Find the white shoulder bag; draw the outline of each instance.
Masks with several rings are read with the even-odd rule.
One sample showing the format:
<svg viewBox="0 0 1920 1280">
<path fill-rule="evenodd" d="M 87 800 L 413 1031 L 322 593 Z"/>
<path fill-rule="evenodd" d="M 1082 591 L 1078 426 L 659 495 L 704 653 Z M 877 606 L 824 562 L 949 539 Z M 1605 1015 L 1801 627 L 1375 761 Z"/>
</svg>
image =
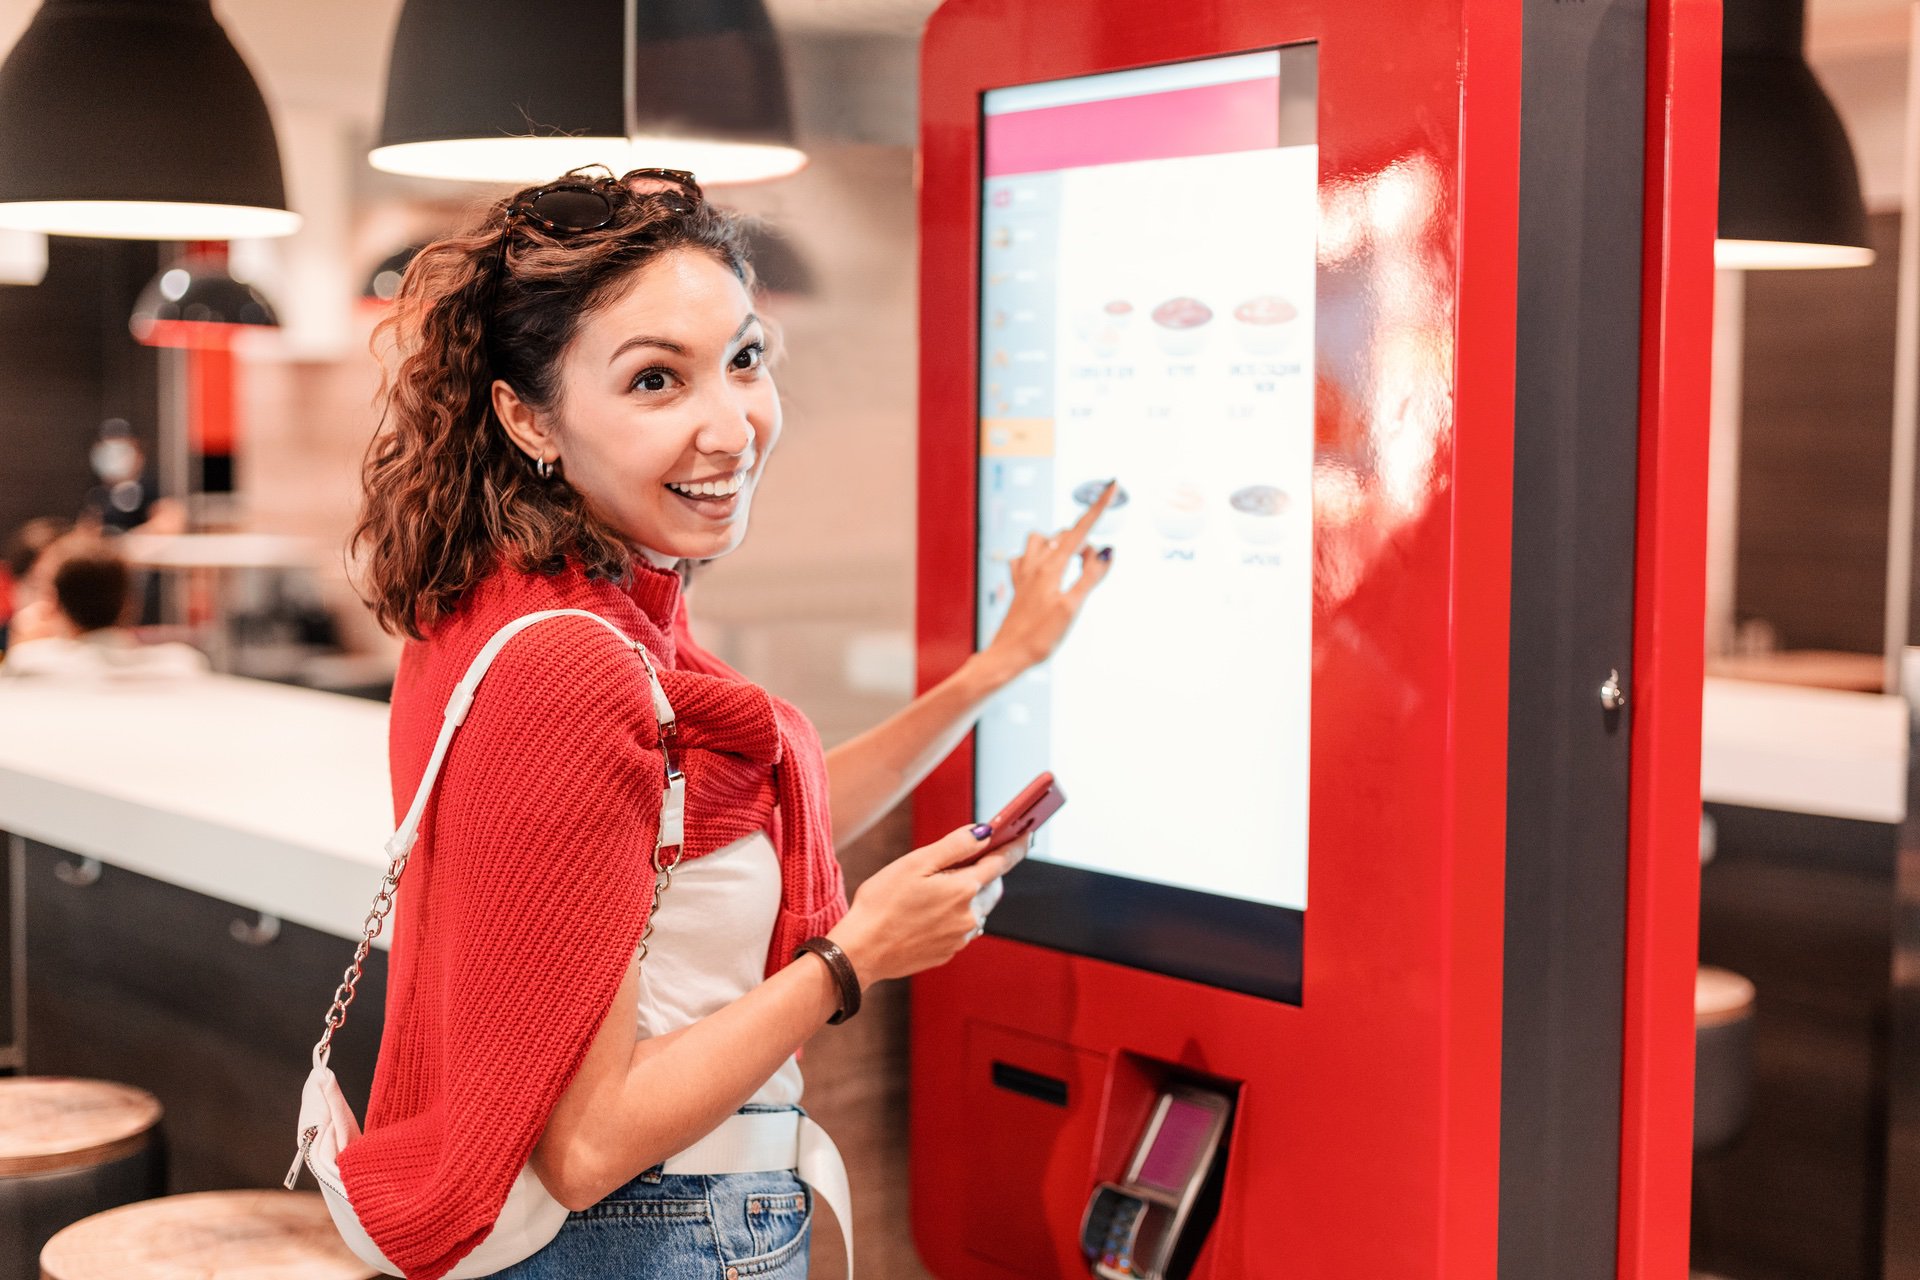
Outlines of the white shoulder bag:
<svg viewBox="0 0 1920 1280">
<path fill-rule="evenodd" d="M 332 1218 L 345 1243 L 362 1262 L 387 1275 L 403 1275 L 367 1236 L 337 1172 L 339 1152 L 360 1136 L 360 1126 L 327 1064 L 333 1035 L 342 1026 L 374 939 L 380 934 L 453 735 L 466 716 L 480 682 L 507 641 L 524 628 L 554 616 L 583 616 L 602 623 L 640 656 L 648 671 L 665 768 L 662 808 L 653 860 L 656 873 L 652 908 L 638 948 L 643 960 L 661 897 L 680 858 L 684 829 L 685 779 L 666 750 L 675 726 L 674 714 L 648 650 L 603 617 L 582 609 L 554 609 L 527 614 L 502 626 L 480 650 L 449 698 L 440 732 L 410 808 L 385 847 L 391 861 L 365 921 L 362 938 L 327 1015 L 325 1029 L 313 1051 L 311 1071 L 303 1088 L 298 1123 L 298 1153 L 284 1183 L 289 1190 L 296 1186 L 302 1162 L 315 1177 Z M 523 1260 L 545 1246 L 559 1232 L 569 1210 L 551 1196 L 529 1165 L 521 1170 L 490 1233 L 447 1274 L 450 1280 L 485 1276 Z"/>
</svg>

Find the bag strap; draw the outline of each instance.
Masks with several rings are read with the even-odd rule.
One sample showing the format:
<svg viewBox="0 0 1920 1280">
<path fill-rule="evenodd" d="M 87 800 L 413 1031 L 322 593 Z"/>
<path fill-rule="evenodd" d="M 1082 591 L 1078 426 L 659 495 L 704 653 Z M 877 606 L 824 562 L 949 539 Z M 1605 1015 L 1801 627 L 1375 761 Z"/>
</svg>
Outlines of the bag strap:
<svg viewBox="0 0 1920 1280">
<path fill-rule="evenodd" d="M 343 1025 L 372 945 L 382 930 L 454 734 L 470 711 L 477 689 L 496 657 L 513 637 L 534 624 L 554 617 L 581 616 L 603 624 L 642 659 L 649 679 L 665 773 L 661 811 L 653 859 L 655 873 L 654 908 L 679 861 L 684 840 L 685 780 L 669 749 L 678 725 L 652 656 L 641 641 L 634 640 L 601 615 L 581 609 L 555 609 L 529 613 L 505 623 L 485 643 L 454 688 L 443 713 L 442 726 L 408 811 L 384 847 L 390 861 L 363 926 L 363 934 L 328 1012 L 324 1030 L 312 1053 L 315 1068 L 326 1066 L 334 1033 Z M 653 919 L 651 911 L 638 954 L 643 958 Z M 670 862 L 663 857 L 666 849 L 676 850 Z"/>
</svg>

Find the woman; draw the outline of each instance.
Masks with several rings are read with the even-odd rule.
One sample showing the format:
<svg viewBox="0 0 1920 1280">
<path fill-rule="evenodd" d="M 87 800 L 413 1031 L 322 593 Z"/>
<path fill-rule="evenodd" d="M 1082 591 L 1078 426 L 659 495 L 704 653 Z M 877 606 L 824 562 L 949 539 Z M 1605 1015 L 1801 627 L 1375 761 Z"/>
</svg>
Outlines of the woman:
<svg viewBox="0 0 1920 1280">
<path fill-rule="evenodd" d="M 394 691 L 390 744 L 396 811 L 410 803 L 456 680 L 500 625 L 536 609 L 589 609 L 647 649 L 678 722 L 663 732 L 637 653 L 591 618 L 542 621 L 501 650 L 449 750 L 397 911 L 384 1042 L 364 1134 L 343 1151 L 339 1169 L 368 1234 L 409 1276 L 439 1277 L 487 1234 L 527 1170 L 568 1213 L 558 1236 L 510 1275 L 804 1275 L 810 1198 L 790 1167 L 691 1175 L 661 1167 L 740 1113 L 795 1112 L 801 1091 L 795 1053 L 823 1024 L 856 1008 L 861 988 L 943 964 L 976 934 L 1021 846 L 981 857 L 986 828 L 963 828 L 879 871 L 847 908 L 833 847 L 871 827 L 961 739 L 992 692 L 1051 653 L 1109 564 L 1083 542 L 1103 503 L 1055 540 L 1034 536 L 1014 567 L 1016 599 L 996 641 L 900 714 L 826 756 L 805 718 L 699 648 L 690 637 L 682 592 L 686 565 L 724 555 L 743 539 L 753 496 L 781 433 L 781 415 L 738 227 L 683 173 L 639 170 L 618 181 L 574 176 L 501 202 L 474 231 L 432 244 L 411 263 L 388 325 L 398 360 L 385 392 L 389 425 L 368 453 L 359 547 L 369 603 L 388 630 L 407 635 Z M 672 874 L 655 877 L 665 760 L 685 771 L 687 827 Z"/>
</svg>

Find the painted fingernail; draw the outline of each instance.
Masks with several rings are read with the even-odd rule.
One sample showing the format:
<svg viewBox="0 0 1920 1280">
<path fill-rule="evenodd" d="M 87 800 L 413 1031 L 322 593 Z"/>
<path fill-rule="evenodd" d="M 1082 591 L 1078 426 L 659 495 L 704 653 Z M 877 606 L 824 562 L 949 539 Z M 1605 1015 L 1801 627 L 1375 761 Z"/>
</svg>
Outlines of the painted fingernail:
<svg viewBox="0 0 1920 1280">
<path fill-rule="evenodd" d="M 1104 562 L 1111 561 L 1113 553 L 1113 546 L 1107 546 L 1100 549 L 1098 553 L 1098 559 Z"/>
<path fill-rule="evenodd" d="M 986 823 L 981 823 L 970 827 L 970 833 L 978 840 L 984 840 L 991 836 L 993 832 L 991 825 Z"/>
</svg>

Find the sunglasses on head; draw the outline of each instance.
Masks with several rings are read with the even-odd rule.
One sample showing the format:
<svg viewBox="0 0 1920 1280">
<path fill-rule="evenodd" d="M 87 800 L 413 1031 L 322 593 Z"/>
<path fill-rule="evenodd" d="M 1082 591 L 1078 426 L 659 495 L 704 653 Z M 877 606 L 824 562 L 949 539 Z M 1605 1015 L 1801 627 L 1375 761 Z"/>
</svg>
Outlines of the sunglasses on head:
<svg viewBox="0 0 1920 1280">
<path fill-rule="evenodd" d="M 507 246 L 517 225 L 530 222 L 550 235 L 576 234 L 609 226 L 622 203 L 665 196 L 680 198 L 688 211 L 704 203 L 704 192 L 690 171 L 650 167 L 631 170 L 616 179 L 610 173 L 605 177 L 570 176 L 519 197 L 508 207 L 501 228 L 486 312 L 490 316 L 500 280 L 505 275 Z M 665 189 L 635 192 L 631 185 L 636 179 L 668 183 Z"/>
<path fill-rule="evenodd" d="M 659 195 L 679 195 L 695 207 L 705 199 L 702 191 L 692 172 L 663 168 L 638 168 L 615 178 L 568 177 L 529 193 L 509 206 L 503 231 L 510 230 L 516 221 L 529 221 L 551 234 L 584 232 L 606 226 L 613 220 L 619 202 Z M 668 190 L 635 192 L 630 184 L 641 179 L 668 183 Z"/>
</svg>

